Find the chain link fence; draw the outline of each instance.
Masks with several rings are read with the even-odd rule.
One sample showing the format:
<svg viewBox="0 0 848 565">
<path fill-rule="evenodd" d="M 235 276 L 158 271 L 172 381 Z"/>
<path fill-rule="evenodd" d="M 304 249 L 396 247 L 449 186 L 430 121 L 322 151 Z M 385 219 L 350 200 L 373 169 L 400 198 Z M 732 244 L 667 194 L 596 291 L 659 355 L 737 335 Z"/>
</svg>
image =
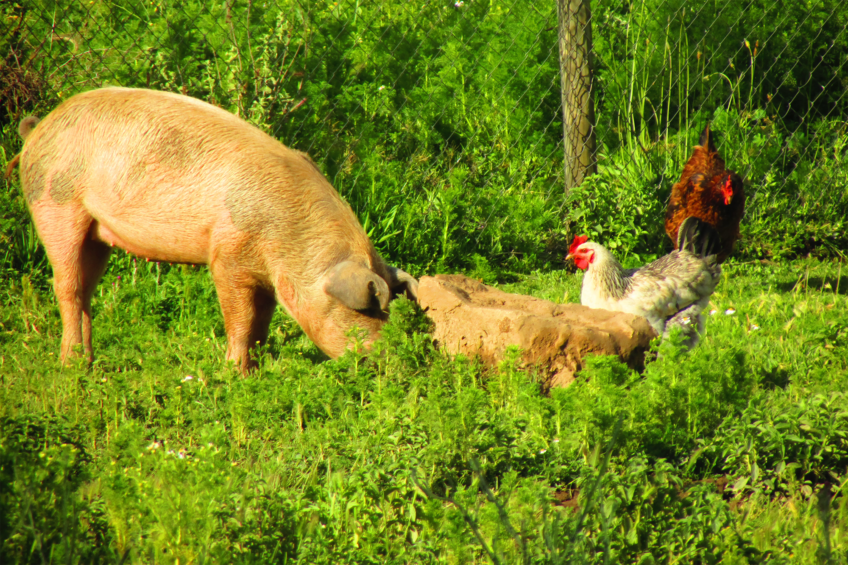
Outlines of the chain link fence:
<svg viewBox="0 0 848 565">
<path fill-rule="evenodd" d="M 18 121 L 29 113 L 42 115 L 75 93 L 109 84 L 177 91 L 216 104 L 248 120 L 290 146 L 308 152 L 351 205 L 382 254 L 417 273 L 464 269 L 484 279 L 542 268 L 559 268 L 567 242 L 578 229 L 605 243 L 620 256 L 661 254 L 667 247 L 661 217 L 670 191 L 706 122 L 720 134 L 718 148 L 730 167 L 744 176 L 748 198 L 740 258 L 793 256 L 810 252 L 841 255 L 847 247 L 848 179 L 846 120 L 848 81 L 848 7 L 834 0 L 792 4 L 724 1 L 612 0 L 546 2 L 465 0 L 457 2 L 240 0 L 214 2 L 162 0 L 27 0 L 0 6 L 0 152 L 8 162 L 22 145 L 15 132 Z M 563 49 L 562 67 L 580 73 L 591 94 L 593 143 L 564 153 L 563 101 L 576 94 L 575 76 L 560 76 L 560 25 L 585 45 L 586 52 Z M 10 234 L 18 218 L 7 213 L 3 229 Z M 587 171 L 575 181 L 565 171 Z"/>
</svg>

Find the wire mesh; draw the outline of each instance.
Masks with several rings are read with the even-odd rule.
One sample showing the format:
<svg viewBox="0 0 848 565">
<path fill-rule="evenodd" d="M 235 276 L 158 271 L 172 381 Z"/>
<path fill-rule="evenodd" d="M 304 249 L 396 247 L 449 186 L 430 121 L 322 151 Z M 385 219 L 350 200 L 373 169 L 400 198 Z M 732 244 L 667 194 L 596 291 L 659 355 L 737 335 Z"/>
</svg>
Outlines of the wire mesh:
<svg viewBox="0 0 848 565">
<path fill-rule="evenodd" d="M 162 89 L 198 97 L 235 113 L 293 147 L 308 152 L 354 209 L 382 254 L 419 272 L 444 268 L 526 270 L 555 266 L 574 230 L 585 230 L 621 254 L 649 255 L 665 249 L 661 217 L 670 191 L 706 122 L 720 133 L 718 148 L 728 165 L 744 177 L 748 199 L 741 250 L 751 256 L 776 256 L 820 250 L 840 254 L 847 245 L 844 220 L 848 213 L 846 146 L 848 8 L 833 0 L 795 4 L 721 1 L 657 0 L 587 0 L 591 60 L 595 142 L 591 162 L 598 170 L 568 192 L 563 168 L 577 157 L 563 152 L 563 88 L 574 82 L 561 81 L 557 1 L 485 0 L 422 2 L 341 0 L 337 2 L 265 1 L 86 0 L 81 2 L 28 0 L 0 8 L 3 29 L 0 41 L 0 122 L 7 161 L 21 147 L 13 131 L 24 114 L 43 114 L 77 92 L 108 85 Z"/>
</svg>

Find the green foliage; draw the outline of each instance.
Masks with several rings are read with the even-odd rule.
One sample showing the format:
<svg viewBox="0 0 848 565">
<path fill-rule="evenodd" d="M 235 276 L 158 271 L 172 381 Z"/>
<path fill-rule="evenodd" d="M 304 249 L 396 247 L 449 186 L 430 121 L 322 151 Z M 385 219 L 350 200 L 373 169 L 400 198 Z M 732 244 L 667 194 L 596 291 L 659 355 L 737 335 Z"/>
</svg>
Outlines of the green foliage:
<svg viewBox="0 0 848 565">
<path fill-rule="evenodd" d="M 844 322 L 846 279 L 839 264 L 784 261 L 803 254 L 845 255 L 846 181 L 843 76 L 845 6 L 797 4 L 776 19 L 777 3 L 693 11 L 680 2 L 605 2 L 594 5 L 600 171 L 566 196 L 562 191 L 555 5 L 472 0 L 463 3 L 245 2 L 58 3 L 33 0 L 0 8 L 12 32 L 1 37 L 0 164 L 5 166 L 21 147 L 15 124 L 26 113 L 44 114 L 75 92 L 108 83 L 179 91 L 219 105 L 315 158 L 386 258 L 419 274 L 463 270 L 489 283 L 510 280 L 509 290 L 558 301 L 578 301 L 580 277 L 559 270 L 565 244 L 577 232 L 599 239 L 629 265 L 646 261 L 668 248 L 661 221 L 667 196 L 706 120 L 721 134 L 721 155 L 745 177 L 749 200 L 737 259 L 774 258 L 781 263 L 731 262 L 715 296 L 706 336 L 693 352 L 683 352 L 675 340 L 662 345 L 641 375 L 612 358 L 593 358 L 572 387 L 542 395 L 542 377 L 523 367 L 514 349 L 496 369 L 438 351 L 426 316 L 406 299 L 392 302 L 390 322 L 376 346 L 329 361 L 280 310 L 256 372 L 245 380 L 225 364 L 226 337 L 207 269 L 147 262 L 117 251 L 94 299 L 96 362 L 57 362 L 60 327 L 45 259 L 16 181 L 0 193 L 0 531 L 1 562 L 466 563 L 840 563 L 846 554 L 845 433 L 848 331 Z"/>
<path fill-rule="evenodd" d="M 18 416 L 0 418 L 0 540 L 0 558 L 10 563 L 81 562 L 101 561 L 114 558 L 111 533 L 102 504 L 91 496 L 89 468 L 91 459 L 79 442 L 81 430 L 65 421 L 45 416 L 39 417 Z"/>
<path fill-rule="evenodd" d="M 40 105 L 19 108 L 15 122 L 26 112 L 43 112 L 59 99 L 97 85 L 112 84 L 178 91 L 215 103 L 247 119 L 292 146 L 310 152 L 339 191 L 349 201 L 378 248 L 389 259 L 416 271 L 457 269 L 471 270 L 481 263 L 494 273 L 546 267 L 557 257 L 551 243 L 560 220 L 561 192 L 556 186 L 561 167 L 556 136 L 547 134 L 557 114 L 559 94 L 552 80 L 558 67 L 542 40 L 554 39 L 552 29 L 539 34 L 553 13 L 483 2 L 468 3 L 464 8 L 430 3 L 415 9 L 385 1 L 365 7 L 356 2 L 309 6 L 283 0 L 272 5 L 238 2 L 212 7 L 200 2 L 100 3 L 47 7 L 30 4 L 20 15 L 30 36 L 49 35 L 59 21 L 58 39 L 35 50 L 41 73 L 51 75 Z M 70 77 L 87 75 L 96 67 L 99 79 L 79 82 Z M 10 134 L 8 159 L 19 144 Z M 16 48 L 27 53 L 33 48 L 25 41 Z M 520 52 L 512 48 L 517 44 L 528 47 Z M 534 66 L 520 64 L 529 57 Z"/>
<path fill-rule="evenodd" d="M 845 113 L 845 66 L 840 62 L 848 51 L 848 10 L 840 3 L 799 4 L 784 12 L 779 4 L 729 4 L 715 10 L 683 1 L 615 0 L 592 4 L 596 61 L 599 174 L 570 195 L 565 217 L 568 234 L 585 232 L 627 255 L 645 259 L 671 248 L 662 231 L 662 213 L 669 194 L 705 124 L 711 122 L 720 139 L 718 147 L 728 166 L 743 176 L 748 197 L 737 255 L 748 258 L 802 256 L 808 254 L 843 256 L 848 243 L 843 230 L 848 202 L 843 180 L 845 131 L 837 117 Z"/>
<path fill-rule="evenodd" d="M 843 92 L 847 71 L 842 63 L 848 50 L 848 10 L 841 2 L 827 1 L 814 4 L 796 4 L 788 8 L 776 3 L 736 3 L 714 7 L 678 0 L 611 0 L 592 4 L 595 27 L 604 31 L 595 35 L 598 73 L 602 85 L 601 114 L 615 123 L 616 129 L 604 135 L 625 139 L 628 130 L 645 144 L 660 131 L 698 129 L 703 126 L 693 119 L 699 109 L 725 108 L 753 114 L 759 108 L 794 125 L 807 120 L 844 114 L 846 101 Z M 680 158 L 687 151 L 680 148 Z"/>
<path fill-rule="evenodd" d="M 809 495 L 816 483 L 840 480 L 833 470 L 844 467 L 848 459 L 848 443 L 845 430 L 846 401 L 842 392 L 831 392 L 828 396 L 813 394 L 794 400 L 784 396 L 758 399 L 743 411 L 738 420 L 723 423 L 715 440 L 705 447 L 705 454 L 723 460 L 733 475 L 741 478 L 734 484 L 735 491 L 760 490 L 769 493 L 785 491 L 794 486 Z"/>
<path fill-rule="evenodd" d="M 696 447 L 697 439 L 714 430 L 717 425 L 743 408 L 747 403 L 756 384 L 746 366 L 742 351 L 730 349 L 717 350 L 705 344 L 688 354 L 672 340 L 661 347 L 659 359 L 648 366 L 643 376 L 633 373 L 616 358 L 591 358 L 584 373 L 585 378 L 569 388 L 555 391 L 553 396 L 562 404 L 558 412 L 578 414 L 580 420 L 586 423 L 583 428 L 575 430 L 568 440 L 578 449 L 586 450 L 609 437 L 615 425 L 621 426 L 619 441 L 629 451 L 641 450 L 654 457 L 678 460 Z"/>
<path fill-rule="evenodd" d="M 0 193 L 0 246 L 2 253 L 0 260 L 0 278 L 17 278 L 18 273 L 32 273 L 43 278 L 49 268 L 44 251 L 39 242 L 37 233 L 30 217 L 23 194 L 7 185 Z M 0 132 L 0 136 L 4 141 L 12 138 L 13 132 L 18 128 L 7 125 Z M 6 148 L 15 145 L 3 143 L 0 147 L 0 156 L 5 156 L 0 161 L 4 163 L 12 158 L 12 154 L 6 153 Z"/>
<path fill-rule="evenodd" d="M 845 307 L 846 283 L 838 264 L 727 265 L 701 345 L 687 354 L 671 339 L 640 376 L 613 358 L 592 358 L 573 386 L 542 395 L 539 376 L 524 370 L 514 349 L 496 369 L 442 354 L 432 344 L 429 319 L 407 299 L 392 301 L 390 321 L 374 348 L 327 361 L 287 315 L 277 313 L 257 371 L 245 379 L 224 364 L 225 339 L 212 285 L 205 269 L 166 266 L 119 257 L 95 294 L 96 363 L 90 369 L 75 361 L 61 369 L 56 358 L 61 327 L 51 293 L 23 279 L 5 288 L 0 313 L 0 557 L 6 562 L 232 562 L 236 563 L 491 562 L 765 562 L 814 563 L 829 550 L 835 562 L 847 546 L 842 486 L 846 462 L 844 385 L 848 382 L 848 334 L 838 315 Z M 559 272 L 537 274 L 509 288 L 551 299 L 567 291 L 573 301 L 580 277 Z"/>
<path fill-rule="evenodd" d="M 356 212 L 381 254 L 416 274 L 437 271 L 465 271 L 491 282 L 558 265 L 567 240 L 581 231 L 601 240 L 624 259 L 645 260 L 669 249 L 660 223 L 667 197 L 703 125 L 710 119 L 724 138 L 719 147 L 731 167 L 744 174 L 749 199 L 738 254 L 743 257 L 793 257 L 806 254 L 839 255 L 845 247 L 845 131 L 837 117 L 843 109 L 844 6 L 829 2 L 817 8 L 800 7 L 776 20 L 774 6 L 738 5 L 717 11 L 696 9 L 681 2 L 611 0 L 594 5 L 600 173 L 566 196 L 561 189 L 562 162 L 555 5 L 481 1 L 409 6 L 389 2 L 363 3 L 232 2 L 213 6 L 199 2 L 52 3 L 32 0 L 2 12 L 13 31 L 1 40 L 10 55 L 4 66 L 1 165 L 21 147 L 13 126 L 27 113 L 44 114 L 75 92 L 108 84 L 173 90 L 207 100 L 239 115 L 292 146 L 309 152 Z M 29 272 L 43 278 L 46 264 L 13 182 L 4 198 L 2 273 Z M 808 84 L 821 84 L 822 93 L 809 91 Z"/>
<path fill-rule="evenodd" d="M 642 264 L 668 246 L 663 221 L 666 201 L 658 198 L 659 188 L 656 179 L 642 177 L 638 170 L 652 167 L 644 160 L 638 163 L 620 152 L 601 168 L 598 174 L 588 178 L 581 186 L 571 191 L 568 195 L 566 229 L 573 234 L 586 234 L 594 241 L 599 241 L 622 261 L 626 261 L 630 256 Z"/>
</svg>

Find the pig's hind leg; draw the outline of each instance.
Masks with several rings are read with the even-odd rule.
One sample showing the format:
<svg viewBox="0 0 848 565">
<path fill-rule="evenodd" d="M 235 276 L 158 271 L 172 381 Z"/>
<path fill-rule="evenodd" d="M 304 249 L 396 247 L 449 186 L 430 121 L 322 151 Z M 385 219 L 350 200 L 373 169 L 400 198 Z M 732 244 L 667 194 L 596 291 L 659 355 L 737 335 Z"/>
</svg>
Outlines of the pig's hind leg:
<svg viewBox="0 0 848 565">
<path fill-rule="evenodd" d="M 94 290 L 104 271 L 110 252 L 109 246 L 91 239 L 90 230 L 94 220 L 81 205 L 72 202 L 62 205 L 46 202 L 32 206 L 32 216 L 53 269 L 54 287 L 62 321 L 61 361 L 65 361 L 73 352 L 75 346 L 82 344 L 88 361 L 93 359 L 91 320 L 91 300 Z"/>
<path fill-rule="evenodd" d="M 236 266 L 225 265 L 223 261 L 214 261 L 210 267 L 221 307 L 228 344 L 226 357 L 227 361 L 233 361 L 242 373 L 246 374 L 256 363 L 250 359 L 250 350 L 257 344 L 263 344 L 267 338 L 269 326 L 276 303 L 273 293 L 262 287 L 251 274 Z"/>
</svg>

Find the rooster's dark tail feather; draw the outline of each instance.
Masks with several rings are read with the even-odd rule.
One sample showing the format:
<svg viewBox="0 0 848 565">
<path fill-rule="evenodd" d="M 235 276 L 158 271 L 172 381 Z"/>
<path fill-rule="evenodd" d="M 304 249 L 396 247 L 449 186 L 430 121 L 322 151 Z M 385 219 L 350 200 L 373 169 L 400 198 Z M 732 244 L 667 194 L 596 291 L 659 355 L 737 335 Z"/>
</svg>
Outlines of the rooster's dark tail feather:
<svg viewBox="0 0 848 565">
<path fill-rule="evenodd" d="M 686 250 L 700 257 L 708 257 L 712 255 L 716 255 L 721 249 L 721 241 L 718 232 L 709 224 L 696 217 L 688 217 L 681 224 L 678 233 L 678 243 L 677 247 L 679 251 Z"/>
<path fill-rule="evenodd" d="M 714 137 L 710 129 L 710 125 L 711 124 L 707 123 L 699 138 L 698 145 L 706 149 L 711 152 L 718 152 L 714 142 Z"/>
</svg>

